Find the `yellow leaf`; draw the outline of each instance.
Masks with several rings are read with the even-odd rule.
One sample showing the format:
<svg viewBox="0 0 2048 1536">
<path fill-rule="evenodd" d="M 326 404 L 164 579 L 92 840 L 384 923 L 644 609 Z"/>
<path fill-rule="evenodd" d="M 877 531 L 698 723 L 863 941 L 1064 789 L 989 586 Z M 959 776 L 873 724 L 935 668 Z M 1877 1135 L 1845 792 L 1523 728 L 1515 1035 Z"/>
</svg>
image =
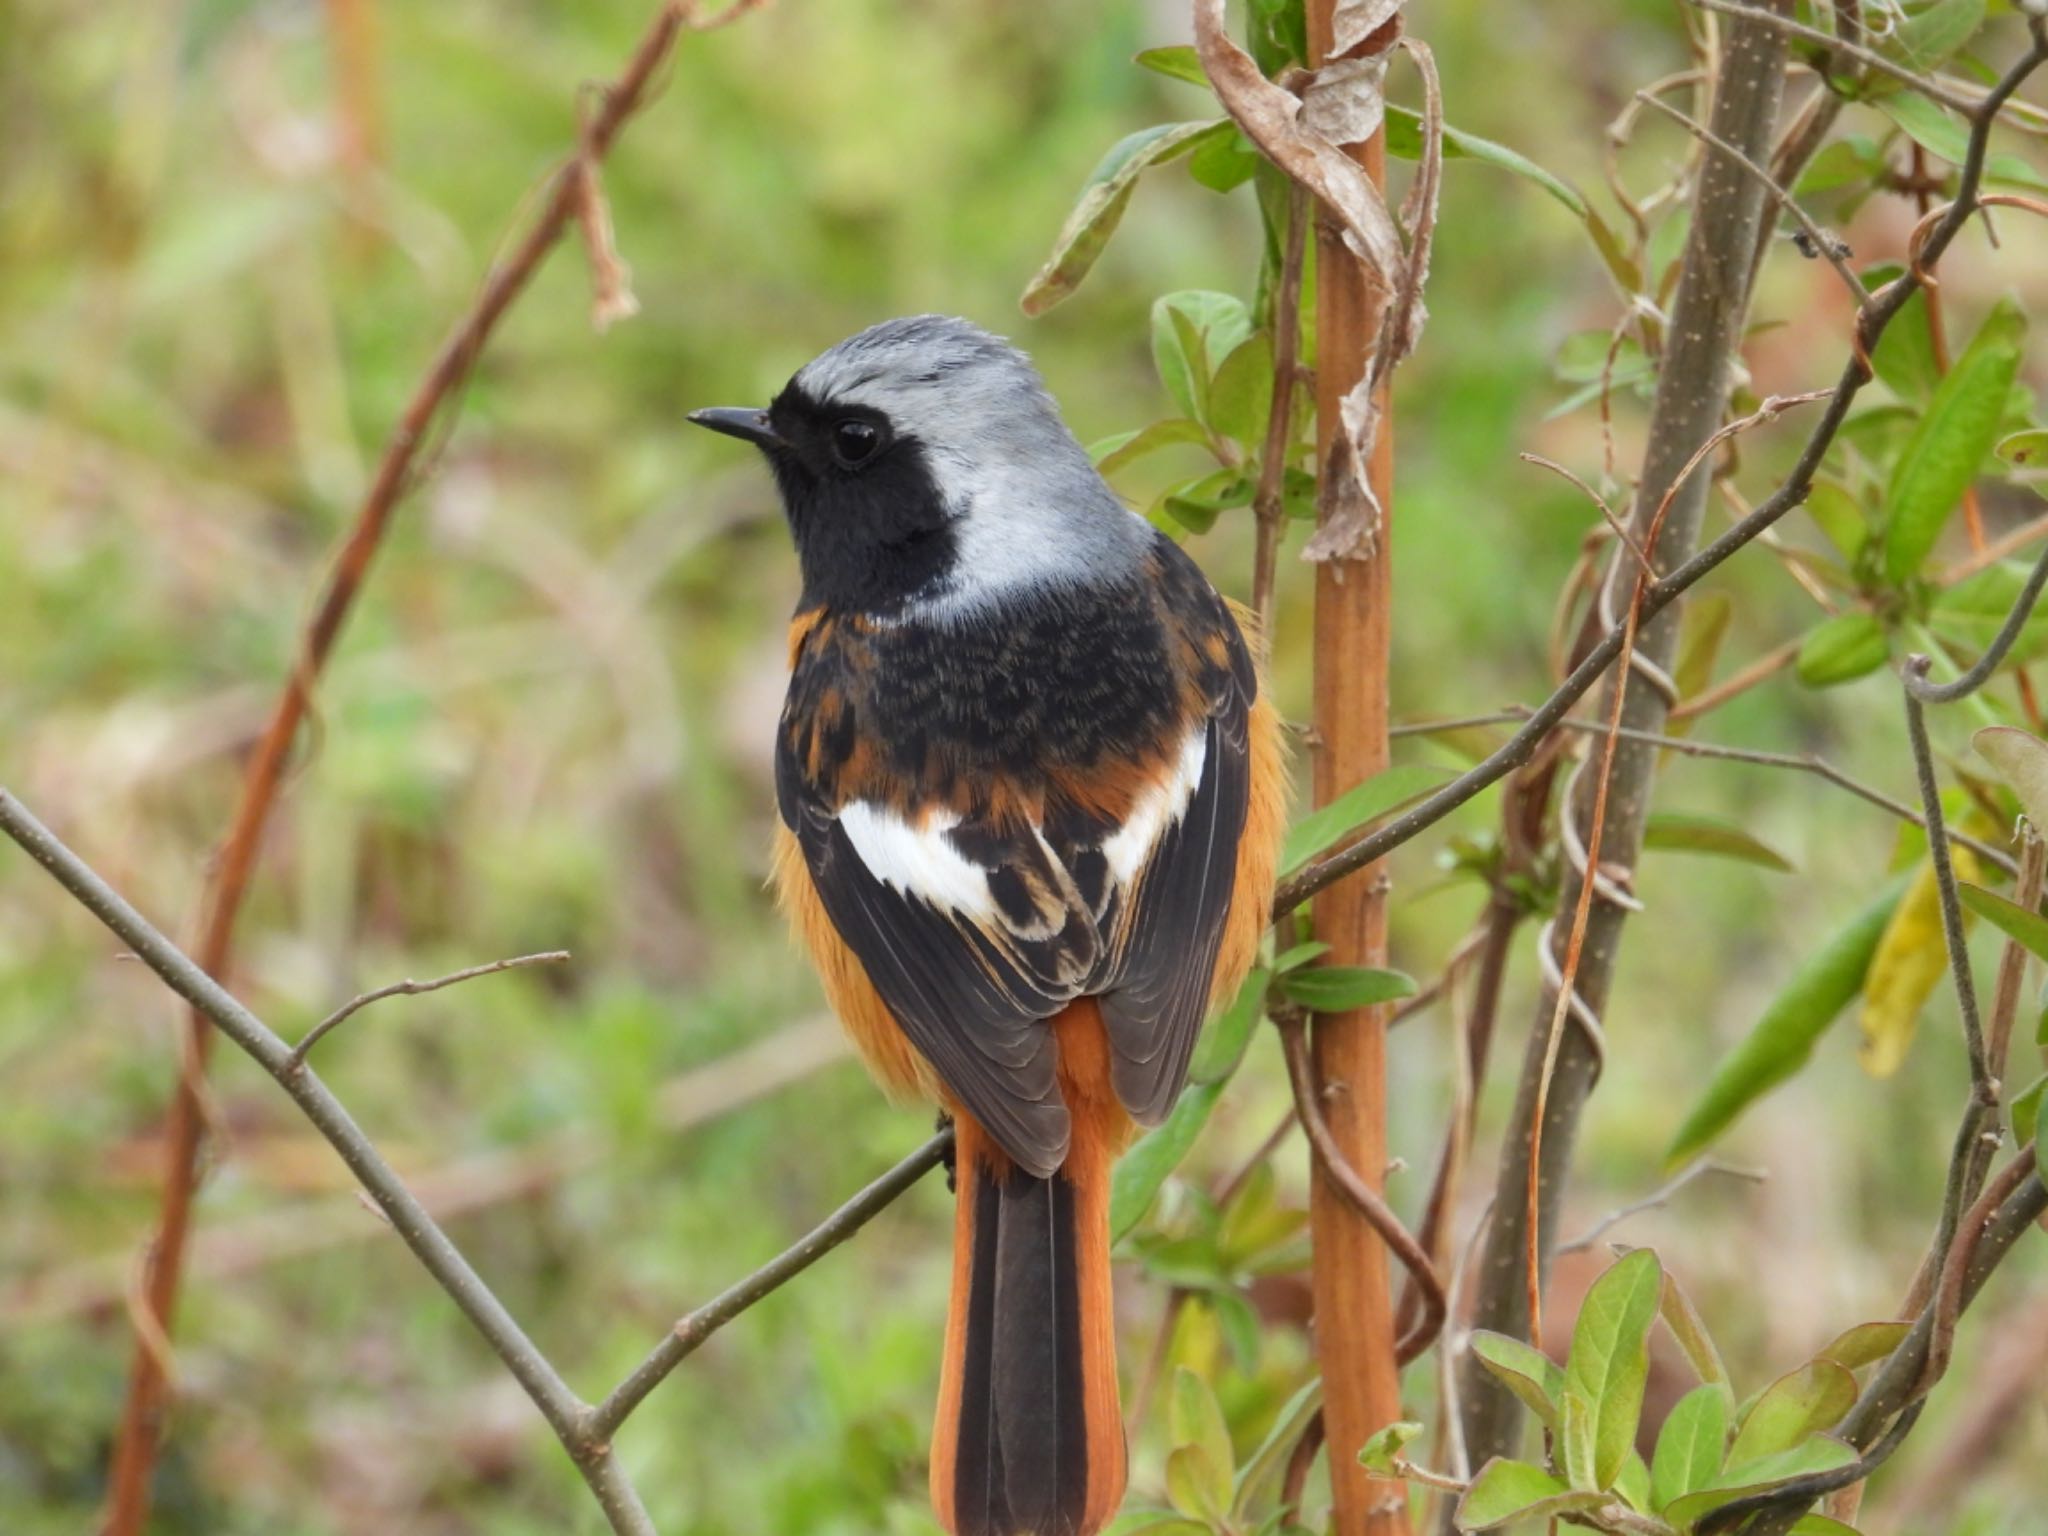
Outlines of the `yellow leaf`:
<svg viewBox="0 0 2048 1536">
<path fill-rule="evenodd" d="M 1872 1077 L 1887 1078 L 1898 1070 L 1914 1039 L 1921 1010 L 1948 970 L 1948 956 L 1941 922 L 1938 887 L 1932 862 L 1923 858 L 1883 933 L 1866 977 L 1859 1021 L 1863 1038 L 1858 1060 Z M 1966 849 L 1952 845 L 1952 856 L 1959 879 L 1976 879 L 1976 860 Z"/>
</svg>

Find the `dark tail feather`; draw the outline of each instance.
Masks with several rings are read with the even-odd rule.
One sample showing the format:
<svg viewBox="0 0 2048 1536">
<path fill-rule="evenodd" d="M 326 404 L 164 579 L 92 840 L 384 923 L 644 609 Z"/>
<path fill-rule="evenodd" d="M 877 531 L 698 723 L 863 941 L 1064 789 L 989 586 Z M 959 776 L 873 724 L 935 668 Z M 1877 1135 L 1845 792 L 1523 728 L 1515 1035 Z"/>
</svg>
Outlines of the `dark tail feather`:
<svg viewBox="0 0 2048 1536">
<path fill-rule="evenodd" d="M 1090 1536 L 1113 1516 L 1125 1485 L 1124 1446 L 1114 1360 L 1107 1222 L 1109 1149 L 1095 1135 L 1079 1134 L 1065 1166 L 1051 1179 L 1036 1179 L 1009 1166 L 978 1126 L 962 1118 L 958 1138 L 954 1284 L 932 1460 L 932 1494 L 940 1519 L 955 1536 Z"/>
</svg>

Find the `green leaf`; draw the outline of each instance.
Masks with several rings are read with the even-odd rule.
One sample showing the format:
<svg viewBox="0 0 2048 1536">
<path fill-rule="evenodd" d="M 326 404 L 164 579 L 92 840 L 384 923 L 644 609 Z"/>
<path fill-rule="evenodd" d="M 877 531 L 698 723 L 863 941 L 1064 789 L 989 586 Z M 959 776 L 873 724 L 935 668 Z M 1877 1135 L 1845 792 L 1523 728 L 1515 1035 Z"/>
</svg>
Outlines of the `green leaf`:
<svg viewBox="0 0 2048 1536">
<path fill-rule="evenodd" d="M 1967 156 L 1968 130 L 1943 107 L 1914 91 L 1903 91 L 1882 97 L 1876 103 L 1879 109 L 1922 148 L 1939 159 L 1959 166 Z"/>
<path fill-rule="evenodd" d="M 2011 434 L 1997 444 L 1996 453 L 2001 460 L 2023 468 L 2048 467 L 2048 428 L 2031 428 Z"/>
<path fill-rule="evenodd" d="M 2044 1093 L 2048 1088 L 2048 1074 L 2044 1074 L 2013 1097 L 2009 1106 L 2009 1114 L 2015 1143 L 2021 1145 L 2038 1138 L 2039 1112 Z"/>
<path fill-rule="evenodd" d="M 1211 1527 L 1205 1522 L 1189 1519 L 1170 1510 L 1139 1509 L 1127 1510 L 1106 1528 L 1103 1536 L 1211 1536 Z"/>
<path fill-rule="evenodd" d="M 1587 1491 L 1603 1491 L 1596 1450 L 1596 1415 L 1592 1403 L 1581 1393 L 1567 1389 L 1560 1398 L 1560 1414 L 1559 1453 L 1568 1482 L 1572 1488 Z"/>
<path fill-rule="evenodd" d="M 1201 66 L 1197 49 L 1190 45 L 1148 48 L 1135 54 L 1133 62 L 1144 68 L 1165 76 L 1208 88 L 1209 82 Z"/>
<path fill-rule="evenodd" d="M 1781 1376 L 1766 1389 L 1743 1417 L 1728 1455 L 1729 1466 L 1738 1468 L 1792 1449 L 1816 1433 L 1832 1428 L 1856 1403 L 1857 1382 L 1847 1367 L 1823 1356 Z"/>
<path fill-rule="evenodd" d="M 1707 1489 L 1684 1496 L 1662 1511 L 1663 1519 L 1680 1530 L 1688 1529 L 1708 1513 L 1737 1498 L 1766 1491 L 1779 1484 L 1805 1475 L 1836 1470 L 1857 1460 L 1855 1452 L 1841 1441 L 1818 1436 L 1793 1450 L 1742 1467 L 1730 1466 Z"/>
<path fill-rule="evenodd" d="M 1206 423 L 1212 360 L 1226 356 L 1251 333 L 1251 320 L 1245 304 L 1231 294 L 1203 290 L 1185 290 L 1164 295 L 1155 301 L 1151 315 L 1151 342 L 1155 366 L 1164 385 L 1185 416 Z"/>
<path fill-rule="evenodd" d="M 1423 1433 L 1425 1425 L 1417 1421 L 1396 1421 L 1371 1435 L 1359 1452 L 1358 1461 L 1376 1476 L 1390 1478 L 1400 1476 L 1394 1464 L 1409 1443 Z"/>
<path fill-rule="evenodd" d="M 1224 1506 L 1215 1500 L 1216 1472 L 1198 1446 L 1180 1445 L 1170 1452 L 1166 1462 L 1165 1481 L 1168 1502 L 1180 1513 L 1209 1527 L 1225 1513 Z"/>
<path fill-rule="evenodd" d="M 1640 1248 L 1617 1261 L 1593 1284 L 1582 1303 L 1564 1373 L 1567 1405 L 1573 1393 L 1583 1397 L 1592 1413 L 1594 1486 L 1611 1488 L 1634 1442 L 1648 1371 L 1648 1334 L 1658 1314 L 1664 1276 L 1654 1252 Z M 1571 1428 L 1567 1406 L 1566 1438 L 1569 1442 Z"/>
<path fill-rule="evenodd" d="M 1758 1097 L 1795 1074 L 1809 1058 L 1816 1041 L 1845 1006 L 1857 996 L 1888 921 L 1905 888 L 1905 878 L 1896 879 L 1803 962 L 1748 1035 L 1719 1065 L 1675 1136 L 1666 1161 L 1674 1165 L 1698 1153 Z"/>
<path fill-rule="evenodd" d="M 1210 389 L 1209 422 L 1214 430 L 1255 450 L 1263 443 L 1273 398 L 1273 355 L 1271 334 L 1262 329 L 1256 331 L 1227 355 L 1217 369 Z"/>
<path fill-rule="evenodd" d="M 1678 1498 L 1702 1488 L 1722 1471 L 1728 1425 L 1728 1404 L 1725 1392 L 1718 1385 L 1708 1384 L 1692 1389 L 1672 1408 L 1659 1434 L 1652 1464 L 1652 1508 L 1661 1511 Z"/>
<path fill-rule="evenodd" d="M 1275 957 L 1270 968 L 1277 975 L 1296 969 L 1331 950 L 1331 944 L 1318 941 L 1310 941 L 1292 946 Z"/>
<path fill-rule="evenodd" d="M 1114 1243 L 1136 1227 L 1164 1183 L 1188 1153 L 1209 1118 L 1221 1093 L 1221 1082 L 1194 1085 L 1184 1092 L 1166 1121 L 1143 1136 L 1117 1164 L 1113 1180 L 1110 1207 L 1111 1239 Z"/>
<path fill-rule="evenodd" d="M 1531 1345 L 1507 1335 L 1487 1330 L 1474 1330 L 1469 1345 L 1481 1364 L 1516 1395 L 1547 1428 L 1556 1434 L 1560 1428 L 1560 1403 L 1564 1388 L 1564 1370 Z"/>
<path fill-rule="evenodd" d="M 1614 1489 L 1631 1508 L 1642 1513 L 1650 1512 L 1652 1505 L 1651 1476 L 1649 1468 L 1639 1453 L 1632 1449 L 1626 1459 Z"/>
<path fill-rule="evenodd" d="M 2048 834 L 2048 743 L 2028 732 L 2011 727 L 1993 726 L 1979 730 L 1973 735 L 1972 744 L 1976 751 L 1997 770 L 1999 776 L 2015 793 L 2023 810 L 2038 832 Z"/>
<path fill-rule="evenodd" d="M 1894 1351 L 1910 1330 L 1910 1323 L 1902 1321 L 1873 1321 L 1851 1326 L 1817 1353 L 1817 1358 L 1831 1360 L 1852 1371 L 1886 1358 Z"/>
<path fill-rule="evenodd" d="M 2019 371 L 2027 318 L 2009 299 L 1999 303 L 1941 383 L 1893 469 L 1886 495 L 1884 570 L 1891 583 L 1900 584 L 1918 572 L 1957 504 L 1972 484 L 1999 435 L 2011 389 Z"/>
<path fill-rule="evenodd" d="M 1895 27 L 1891 41 L 1903 58 L 1916 68 L 1924 71 L 1934 68 L 1960 49 L 1984 24 L 1987 0 L 1936 0 L 1919 12 L 1906 18 Z"/>
<path fill-rule="evenodd" d="M 1081 195 L 1056 240 L 1051 255 L 1025 288 L 1019 303 L 1027 315 L 1041 315 L 1072 293 L 1094 265 L 1120 221 L 1142 172 L 1195 150 L 1205 141 L 1237 132 L 1233 123 L 1226 118 L 1156 125 L 1128 136 L 1110 149 L 1085 182 Z"/>
<path fill-rule="evenodd" d="M 1291 1001 L 1314 1012 L 1341 1013 L 1413 996 L 1418 988 L 1412 978 L 1398 971 L 1352 966 L 1313 966 L 1288 973 L 1280 978 L 1280 990 Z"/>
<path fill-rule="evenodd" d="M 1257 1374 L 1261 1352 L 1261 1327 L 1258 1315 L 1244 1294 L 1236 1290 L 1217 1288 L 1201 1292 L 1201 1301 L 1213 1313 L 1218 1327 L 1228 1342 L 1238 1370 L 1248 1378 Z"/>
<path fill-rule="evenodd" d="M 1741 861 L 1779 872 L 1792 872 L 1794 867 L 1788 859 L 1740 827 L 1710 816 L 1674 812 L 1653 812 L 1646 825 L 1643 844 L 1646 848 L 1697 853 Z"/>
<path fill-rule="evenodd" d="M 1958 888 L 1964 907 L 1987 920 L 2038 958 L 2048 959 L 2048 919 L 1986 889 L 1965 883 Z"/>
<path fill-rule="evenodd" d="M 1289 874 L 1357 830 L 1436 788 L 1446 778 L 1442 770 L 1426 765 L 1396 763 L 1298 820 L 1287 834 L 1280 857 L 1280 873 Z"/>
<path fill-rule="evenodd" d="M 1935 356 L 1926 306 L 1925 289 L 1914 289 L 1878 340 L 1871 357 L 1879 378 L 1902 400 L 1918 403 L 1929 399 L 1938 385 L 1943 371 Z M 1872 266 L 1860 274 L 1864 287 L 1873 293 L 1904 275 L 1904 266 L 1889 262 Z"/>
<path fill-rule="evenodd" d="M 1693 596 L 1686 602 L 1682 616 L 1679 649 L 1671 672 L 1681 700 L 1692 698 L 1702 692 L 1711 684 L 1716 660 L 1731 626 L 1734 610 L 1733 599 L 1727 593 L 1713 592 Z"/>
<path fill-rule="evenodd" d="M 1889 655 L 1889 641 L 1882 623 L 1868 611 L 1854 610 L 1827 618 L 1806 634 L 1794 664 L 1798 678 L 1812 688 L 1828 687 L 1860 678 L 1884 665 Z"/>
<path fill-rule="evenodd" d="M 1215 1396 L 1203 1378 L 1184 1365 L 1177 1367 L 1168 1408 L 1168 1431 L 1175 1446 L 1197 1452 L 1195 1472 L 1204 1478 L 1203 1500 L 1206 1512 L 1221 1514 L 1230 1507 L 1235 1456 L 1224 1416 Z"/>
<path fill-rule="evenodd" d="M 1703 1318 L 1675 1276 L 1667 1272 L 1660 1301 L 1660 1315 L 1701 1383 L 1716 1387 L 1731 1408 L 1734 1400 L 1729 1375 Z"/>
<path fill-rule="evenodd" d="M 1845 560 L 1855 561 L 1868 536 L 1868 528 L 1861 506 L 1847 489 L 1831 481 L 1819 480 L 1811 487 L 1805 507 L 1819 529 Z"/>
<path fill-rule="evenodd" d="M 1099 472 L 1107 477 L 1138 459 L 1171 446 L 1186 445 L 1208 446 L 1208 434 L 1199 423 L 1183 418 L 1170 418 L 1154 422 L 1135 432 L 1123 434 L 1091 446 L 1090 451 Z"/>
<path fill-rule="evenodd" d="M 1789 1536 L 1860 1536 L 1853 1527 L 1823 1515 L 1809 1514 L 1801 1517 L 1792 1527 Z"/>
<path fill-rule="evenodd" d="M 1188 160 L 1189 173 L 1198 183 L 1216 192 L 1225 193 L 1251 179 L 1258 171 L 1262 158 L 1250 140 L 1240 132 L 1204 142 L 1193 151 Z"/>
<path fill-rule="evenodd" d="M 1873 180 L 1883 167 L 1882 156 L 1875 142 L 1867 136 L 1851 134 L 1830 143 L 1810 161 L 1795 186 L 1795 194 L 1802 199 L 1849 186 L 1859 187 Z"/>
<path fill-rule="evenodd" d="M 1323 1393 L 1320 1377 L 1315 1377 L 1299 1389 L 1281 1409 L 1265 1439 L 1246 1461 L 1238 1474 L 1232 1508 L 1233 1516 L 1241 1523 L 1266 1484 L 1282 1472 L 1303 1432 L 1321 1408 Z"/>
<path fill-rule="evenodd" d="M 1460 1500 L 1453 1520 L 1459 1531 L 1470 1532 L 1490 1529 L 1519 1520 L 1536 1520 L 1595 1509 L 1607 1501 L 1603 1494 L 1572 1490 L 1544 1469 L 1521 1461 L 1495 1457 L 1484 1466 Z"/>
<path fill-rule="evenodd" d="M 1210 1019 L 1199 1038 L 1190 1069 L 1190 1081 L 1197 1084 L 1226 1082 L 1236 1073 L 1264 1011 L 1265 996 L 1271 973 L 1263 968 L 1254 968 L 1246 977 L 1230 1005 Z"/>
<path fill-rule="evenodd" d="M 1568 182 L 1506 146 L 1446 125 L 1443 134 L 1443 152 L 1445 160 L 1470 159 L 1482 161 L 1536 184 L 1583 221 L 1590 211 L 1584 197 Z M 1411 109 L 1387 103 L 1384 122 L 1387 153 L 1397 159 L 1420 160 L 1425 143 L 1421 116 Z"/>
</svg>

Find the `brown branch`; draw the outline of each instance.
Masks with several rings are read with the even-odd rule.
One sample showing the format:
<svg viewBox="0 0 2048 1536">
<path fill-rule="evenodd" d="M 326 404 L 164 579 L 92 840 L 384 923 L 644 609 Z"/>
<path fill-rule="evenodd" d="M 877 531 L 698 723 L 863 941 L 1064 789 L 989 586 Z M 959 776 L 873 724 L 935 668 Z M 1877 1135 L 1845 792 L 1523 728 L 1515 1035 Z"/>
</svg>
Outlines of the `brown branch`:
<svg viewBox="0 0 2048 1536">
<path fill-rule="evenodd" d="M 204 893 L 197 959 L 210 977 L 230 975 L 235 925 L 295 741 L 309 711 L 311 692 L 353 607 L 397 505 L 414 483 L 417 456 L 505 312 L 518 297 L 574 215 L 580 159 L 603 156 L 642 101 L 680 31 L 693 23 L 693 6 L 674 0 L 663 6 L 591 118 L 582 153 L 553 174 L 544 208 L 505 262 L 490 273 L 475 302 L 437 354 L 390 435 L 365 498 L 326 578 L 325 588 L 299 639 L 282 692 L 245 769 L 235 809 Z M 168 1115 L 166 1175 L 145 1289 L 146 1311 L 166 1336 L 171 1331 L 189 1229 L 205 1125 L 203 1080 L 210 1038 L 206 1017 L 195 1009 L 187 1018 L 180 1076 Z M 137 1347 L 109 1474 L 106 1536 L 142 1536 L 162 1427 L 167 1381 L 157 1351 Z"/>
<path fill-rule="evenodd" d="M 1598 1071 L 1599 1052 L 1585 1030 L 1562 1030 L 1566 1010 L 1597 1016 L 1606 999 L 1627 908 L 1599 891 L 1605 859 L 1631 870 L 1639 855 L 1656 751 L 1620 737 L 1618 728 L 1655 730 L 1670 705 L 1657 687 L 1629 688 L 1626 663 L 1609 682 L 1608 732 L 1602 771 L 1571 808 L 1578 843 L 1588 850 L 1587 870 L 1570 869 L 1558 909 L 1576 913 L 1557 986 L 1546 988 L 1531 1033 L 1511 1124 L 1530 1128 L 1528 1139 L 1514 1138 L 1500 1161 L 1494 1219 L 1480 1271 L 1475 1325 L 1521 1336 L 1535 1315 L 1529 1298 L 1541 1282 L 1583 1105 Z M 1668 668 L 1678 640 L 1676 619 L 1655 605 L 1730 536 L 1694 555 L 1711 483 L 1695 471 L 1726 432 L 1722 419 L 1747 307 L 1749 267 L 1764 216 L 1765 186 L 1741 163 L 1710 147 L 1699 180 L 1633 517 L 1648 551 L 1670 574 L 1655 583 L 1637 566 L 1620 632 L 1591 650 L 1587 662 L 1640 652 L 1660 671 Z M 1772 28 L 1748 22 L 1727 29 L 1716 78 L 1709 127 L 1752 162 L 1769 156 L 1774 140 L 1785 42 Z M 1469 1360 L 1461 1393 L 1466 1441 L 1475 1464 L 1510 1451 L 1520 1416 L 1519 1403 Z M 1840 385 L 1830 398 L 1829 416 L 1845 411 Z M 1884 310 L 1874 305 L 1864 311 L 1869 324 Z M 1742 543 L 1768 525 L 1756 522 Z"/>
<path fill-rule="evenodd" d="M 1429 1256 L 1375 1187 L 1349 1161 L 1324 1116 L 1300 1013 L 1284 1009 L 1274 1020 L 1280 1033 L 1297 1115 L 1316 1154 L 1317 1166 L 1352 1209 L 1371 1226 L 1418 1287 L 1422 1298 L 1422 1317 L 1400 1337 L 1395 1350 L 1397 1360 L 1404 1364 L 1418 1357 L 1439 1334 L 1446 1314 L 1445 1292 Z"/>
</svg>

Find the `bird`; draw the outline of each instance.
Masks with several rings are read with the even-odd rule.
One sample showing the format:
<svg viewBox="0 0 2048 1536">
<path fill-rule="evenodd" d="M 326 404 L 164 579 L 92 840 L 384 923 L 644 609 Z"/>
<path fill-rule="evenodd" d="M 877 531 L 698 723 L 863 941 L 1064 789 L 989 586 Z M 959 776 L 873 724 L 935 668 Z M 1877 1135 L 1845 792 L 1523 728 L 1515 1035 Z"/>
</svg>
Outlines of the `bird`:
<svg viewBox="0 0 2048 1536">
<path fill-rule="evenodd" d="M 840 342 L 797 371 L 767 408 L 702 408 L 690 421 L 758 446 L 770 467 L 795 545 L 802 587 L 789 634 L 789 684 L 775 739 L 775 889 L 833 1007 L 874 1076 L 894 1097 L 934 1099 L 954 1125 L 954 1258 L 929 1472 L 934 1512 L 953 1536 L 1091 1536 L 1117 1513 L 1127 1476 L 1113 1326 L 1108 1206 L 1114 1162 L 1139 1129 L 1163 1122 L 1183 1089 L 1205 1015 L 1242 984 L 1268 922 L 1286 802 L 1286 757 L 1251 615 L 1219 594 L 1187 552 L 1116 497 L 1074 435 L 1027 355 L 962 318 L 922 315 L 885 321 Z"/>
</svg>

